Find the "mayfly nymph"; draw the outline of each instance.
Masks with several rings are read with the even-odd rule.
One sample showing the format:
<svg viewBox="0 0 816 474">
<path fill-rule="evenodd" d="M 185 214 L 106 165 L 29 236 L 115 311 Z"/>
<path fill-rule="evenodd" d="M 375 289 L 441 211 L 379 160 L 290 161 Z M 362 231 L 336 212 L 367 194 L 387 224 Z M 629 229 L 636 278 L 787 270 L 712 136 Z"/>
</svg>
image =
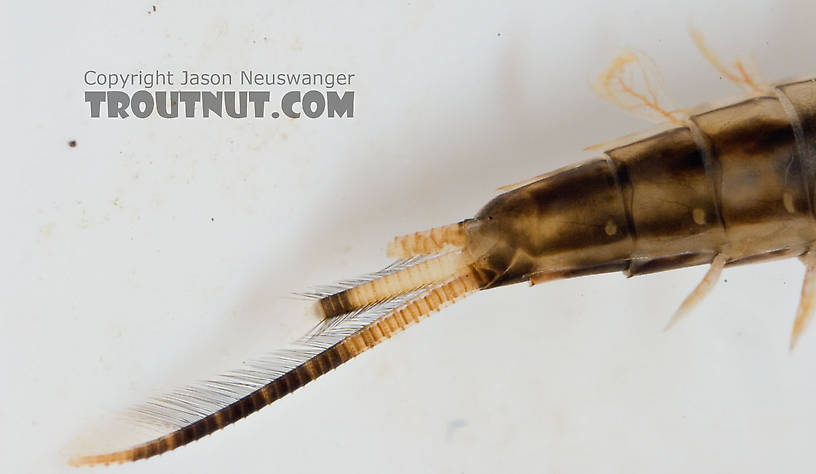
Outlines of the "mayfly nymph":
<svg viewBox="0 0 816 474">
<path fill-rule="evenodd" d="M 250 363 L 243 368 L 157 398 L 132 410 L 129 417 L 141 426 L 152 426 L 152 435 L 136 443 L 71 459 L 76 466 L 132 461 L 157 455 L 204 437 L 278 400 L 441 308 L 478 291 L 521 282 L 534 284 L 576 276 L 619 271 L 631 276 L 709 263 L 709 272 L 678 309 L 672 325 L 713 287 L 724 266 L 797 256 L 806 263 L 806 274 L 791 339 L 792 348 L 810 318 L 816 287 L 816 78 L 758 85 L 740 61 L 727 68 L 705 46 L 696 32 L 697 45 L 722 76 L 744 87 L 749 95 L 727 104 L 707 105 L 682 113 L 668 111 L 659 105 L 655 89 L 646 74 L 632 76 L 630 68 L 640 61 L 638 54 L 621 54 L 598 80 L 605 97 L 629 109 L 644 108 L 667 122 L 659 131 L 603 145 L 597 158 L 507 187 L 472 217 L 450 225 L 395 238 L 388 246 L 388 254 L 399 260 L 382 271 L 308 292 L 322 321 L 291 347 Z M 637 89 L 633 78 L 640 78 L 645 90 Z"/>
</svg>

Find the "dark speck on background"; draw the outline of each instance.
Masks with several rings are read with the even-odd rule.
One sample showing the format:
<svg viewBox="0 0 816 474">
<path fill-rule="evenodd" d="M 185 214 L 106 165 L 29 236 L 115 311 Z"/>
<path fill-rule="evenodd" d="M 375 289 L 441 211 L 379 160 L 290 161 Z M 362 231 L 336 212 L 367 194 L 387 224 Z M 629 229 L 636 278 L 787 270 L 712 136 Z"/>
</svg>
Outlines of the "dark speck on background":
<svg viewBox="0 0 816 474">
<path fill-rule="evenodd" d="M 72 148 L 77 146 L 77 144 L 76 140 L 70 140 L 68 143 L 69 147 L 73 147 Z"/>
<path fill-rule="evenodd" d="M 211 222 L 214 222 L 214 218 L 212 216 L 211 218 Z"/>
<path fill-rule="evenodd" d="M 456 418 L 449 421 L 447 425 L 446 435 L 446 439 L 449 443 L 452 440 L 453 434 L 455 431 L 465 427 L 467 424 L 467 420 L 460 418 Z"/>
</svg>

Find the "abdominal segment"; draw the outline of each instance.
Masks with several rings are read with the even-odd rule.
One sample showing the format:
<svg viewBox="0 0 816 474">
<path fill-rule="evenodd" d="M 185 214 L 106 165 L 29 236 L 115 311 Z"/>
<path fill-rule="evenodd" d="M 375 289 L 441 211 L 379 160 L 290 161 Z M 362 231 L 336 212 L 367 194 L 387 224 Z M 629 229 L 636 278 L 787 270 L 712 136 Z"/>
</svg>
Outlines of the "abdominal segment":
<svg viewBox="0 0 816 474">
<path fill-rule="evenodd" d="M 813 184 L 816 177 L 816 98 L 816 86 L 812 80 L 778 86 L 773 94 L 763 95 L 695 114 L 679 125 L 606 151 L 603 156 L 555 173 L 496 197 L 485 206 L 467 227 L 469 251 L 478 269 L 490 277 L 486 288 L 526 280 L 536 283 L 551 279 L 620 270 L 628 276 L 712 262 L 717 255 L 723 255 L 728 264 L 804 254 L 816 238 L 813 214 Z"/>
</svg>

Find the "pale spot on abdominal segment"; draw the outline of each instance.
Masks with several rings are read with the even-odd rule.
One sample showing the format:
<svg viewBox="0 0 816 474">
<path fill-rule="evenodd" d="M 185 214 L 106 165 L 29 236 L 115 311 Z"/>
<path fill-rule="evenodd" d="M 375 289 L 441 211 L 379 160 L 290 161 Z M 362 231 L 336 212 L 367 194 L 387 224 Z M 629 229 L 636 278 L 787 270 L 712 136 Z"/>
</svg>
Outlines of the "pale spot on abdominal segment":
<svg viewBox="0 0 816 474">
<path fill-rule="evenodd" d="M 607 221 L 604 229 L 606 234 L 609 236 L 614 236 L 617 232 L 617 226 L 611 219 Z"/>
<path fill-rule="evenodd" d="M 786 191 L 783 195 L 783 205 L 787 212 L 792 214 L 795 212 L 795 208 L 792 194 Z"/>
<path fill-rule="evenodd" d="M 706 214 L 704 210 L 700 208 L 694 208 L 692 212 L 692 217 L 694 222 L 699 225 L 704 225 L 706 222 Z"/>
</svg>

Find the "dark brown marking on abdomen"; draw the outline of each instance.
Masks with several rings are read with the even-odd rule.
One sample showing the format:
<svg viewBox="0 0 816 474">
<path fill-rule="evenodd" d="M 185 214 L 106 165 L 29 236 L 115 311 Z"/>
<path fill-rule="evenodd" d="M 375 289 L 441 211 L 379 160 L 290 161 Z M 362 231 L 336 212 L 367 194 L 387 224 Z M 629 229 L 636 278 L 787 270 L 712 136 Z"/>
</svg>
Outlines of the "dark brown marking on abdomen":
<svg viewBox="0 0 816 474">
<path fill-rule="evenodd" d="M 797 137 L 799 166 L 802 172 L 802 180 L 805 191 L 811 218 L 816 224 L 816 80 L 810 79 L 778 86 L 777 91 L 789 100 L 792 109 L 793 116 L 788 119 L 797 122 L 794 126 L 800 128 L 801 136 Z"/>
<path fill-rule="evenodd" d="M 759 223 L 791 220 L 809 212 L 808 197 L 801 180 L 790 178 L 802 174 L 796 150 L 796 144 L 791 124 L 778 99 L 770 97 L 760 97 L 698 115 L 692 118 L 710 141 L 713 153 L 717 158 L 722 168 L 722 212 L 724 221 L 729 229 Z M 790 200 L 792 206 L 786 209 L 785 200 Z M 738 240 L 742 233 L 730 237 Z"/>
<path fill-rule="evenodd" d="M 633 257 L 656 257 L 661 253 L 668 255 L 687 252 L 690 248 L 724 240 L 716 204 L 716 194 L 707 171 L 704 160 L 705 153 L 696 142 L 687 126 L 668 130 L 636 142 L 610 150 L 607 153 L 621 171 L 622 192 L 629 207 L 636 239 Z"/>
</svg>

